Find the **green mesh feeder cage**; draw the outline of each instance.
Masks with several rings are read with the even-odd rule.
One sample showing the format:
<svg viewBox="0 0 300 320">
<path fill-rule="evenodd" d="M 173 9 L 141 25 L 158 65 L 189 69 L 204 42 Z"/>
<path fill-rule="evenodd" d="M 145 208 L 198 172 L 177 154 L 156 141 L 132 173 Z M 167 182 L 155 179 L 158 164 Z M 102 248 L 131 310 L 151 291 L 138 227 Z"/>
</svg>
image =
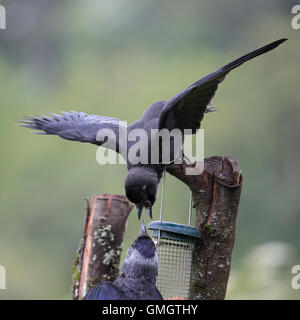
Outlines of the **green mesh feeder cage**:
<svg viewBox="0 0 300 320">
<path fill-rule="evenodd" d="M 188 299 L 189 292 L 191 271 L 193 250 L 195 241 L 200 238 L 200 232 L 195 228 L 191 226 L 192 200 L 192 193 L 190 193 L 190 200 L 188 225 L 162 221 L 163 203 L 164 197 L 165 171 L 163 177 L 160 217 L 160 221 L 153 221 L 148 224 L 148 229 L 152 230 L 152 236 L 155 243 L 158 256 L 158 275 L 156 284 L 164 299 L 170 299 L 175 298 L 184 299 Z"/>
<path fill-rule="evenodd" d="M 169 299 L 177 297 L 188 299 L 193 251 L 195 239 L 200 238 L 200 233 L 196 228 L 186 225 L 162 221 L 154 221 L 149 223 L 148 229 L 152 230 L 152 236 L 156 245 L 159 265 L 158 268 L 158 275 L 156 284 L 164 299 Z"/>
</svg>

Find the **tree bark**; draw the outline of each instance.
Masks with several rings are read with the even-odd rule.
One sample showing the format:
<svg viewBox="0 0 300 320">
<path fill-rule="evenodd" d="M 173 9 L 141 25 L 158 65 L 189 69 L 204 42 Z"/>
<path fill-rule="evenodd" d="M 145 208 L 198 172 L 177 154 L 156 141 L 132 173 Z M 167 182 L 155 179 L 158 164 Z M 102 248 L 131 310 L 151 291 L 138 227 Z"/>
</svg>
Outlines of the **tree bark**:
<svg viewBox="0 0 300 320">
<path fill-rule="evenodd" d="M 127 220 L 129 214 L 133 206 L 125 196 L 109 194 L 98 194 L 92 196 L 91 207 L 87 198 L 86 201 L 86 215 L 83 236 L 80 242 L 73 265 L 72 275 L 73 281 L 73 299 L 81 299 L 91 287 L 103 281 L 114 281 L 119 274 L 119 266 L 122 249 L 123 236 L 126 230 Z"/>
<path fill-rule="evenodd" d="M 196 209 L 196 217 L 195 222 L 196 228 L 201 232 L 201 239 L 196 243 L 193 255 L 193 259 L 191 275 L 191 282 L 189 295 L 190 299 L 212 300 L 213 299 L 225 299 L 227 284 L 230 272 L 232 251 L 234 246 L 235 230 L 236 220 L 242 185 L 242 178 L 238 161 L 234 158 L 229 156 L 225 157 L 216 156 L 205 159 L 203 172 L 198 175 L 185 175 L 185 168 L 196 166 L 194 164 L 174 165 L 170 165 L 167 170 L 171 174 L 189 186 L 192 191 L 193 205 Z"/>
</svg>

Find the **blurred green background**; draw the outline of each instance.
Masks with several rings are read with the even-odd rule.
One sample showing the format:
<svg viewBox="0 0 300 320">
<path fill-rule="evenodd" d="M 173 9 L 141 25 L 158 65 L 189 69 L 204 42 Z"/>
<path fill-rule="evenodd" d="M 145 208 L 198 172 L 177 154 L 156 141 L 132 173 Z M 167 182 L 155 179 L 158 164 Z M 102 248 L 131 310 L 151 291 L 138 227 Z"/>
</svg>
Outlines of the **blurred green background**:
<svg viewBox="0 0 300 320">
<path fill-rule="evenodd" d="M 299 200 L 300 160 L 299 135 L 300 113 L 299 77 L 300 73 L 300 32 L 291 28 L 291 8 L 297 1 L 190 0 L 186 1 L 174 0 L 155 1 L 113 0 L 64 1 L 58 0 L 1 0 L 7 11 L 7 30 L 0 30 L 1 129 L 0 264 L 5 266 L 7 275 L 7 290 L 0 290 L 0 299 L 71 299 L 71 266 L 82 231 L 84 219 L 84 198 L 94 193 L 111 193 L 124 194 L 123 181 L 127 167 L 111 165 L 101 166 L 96 163 L 96 146 L 67 141 L 51 136 L 30 135 L 26 129 L 16 126 L 17 119 L 26 116 L 73 110 L 116 117 L 131 122 L 140 118 L 145 108 L 156 101 L 168 99 L 201 77 L 245 53 L 260 46 L 283 37 L 288 37 L 289 41 L 270 53 L 256 59 L 232 72 L 221 85 L 213 101 L 220 111 L 206 116 L 202 126 L 205 130 L 205 156 L 220 155 L 232 155 L 239 159 L 244 178 L 244 182 L 237 225 L 236 239 L 227 299 L 300 299 L 300 290 L 291 289 L 291 266 L 300 263 L 299 242 L 300 209 Z M 189 191 L 183 184 L 167 175 L 166 190 L 165 219 L 182 223 L 187 221 Z M 134 208 L 130 216 L 125 240 L 123 255 L 137 234 L 139 226 Z M 159 215 L 159 198 L 153 212 L 156 219 Z"/>
</svg>

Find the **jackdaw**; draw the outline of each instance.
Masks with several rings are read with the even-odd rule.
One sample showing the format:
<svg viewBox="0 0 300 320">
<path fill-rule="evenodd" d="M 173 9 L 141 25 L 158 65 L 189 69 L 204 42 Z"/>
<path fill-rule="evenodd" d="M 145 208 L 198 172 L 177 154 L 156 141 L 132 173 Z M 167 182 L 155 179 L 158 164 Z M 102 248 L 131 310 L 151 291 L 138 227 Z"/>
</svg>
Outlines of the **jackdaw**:
<svg viewBox="0 0 300 320">
<path fill-rule="evenodd" d="M 275 48 L 288 39 L 284 38 L 273 42 L 238 58 L 197 81 L 167 101 L 160 101 L 153 104 L 145 111 L 141 119 L 128 126 L 119 119 L 96 115 L 89 115 L 85 113 L 72 111 L 68 113 L 63 111 L 61 115 L 53 114 L 51 118 L 45 116 L 24 118 L 21 125 L 31 129 L 40 130 L 39 134 L 57 135 L 64 139 L 91 143 L 112 149 L 120 153 L 126 159 L 128 171 L 125 180 L 125 189 L 127 198 L 136 205 L 139 220 L 144 207 L 152 219 L 152 207 L 155 201 L 159 183 L 163 172 L 169 163 L 173 162 L 177 155 L 172 147 L 167 148 L 161 143 L 161 139 L 155 140 L 151 134 L 154 128 L 160 133 L 163 129 L 170 131 L 174 129 L 179 130 L 183 138 L 187 128 L 194 134 L 199 128 L 204 114 L 216 110 L 210 103 L 219 85 L 230 71 L 238 67 L 247 61 Z M 138 142 L 129 135 L 136 129 L 143 129 L 146 134 L 146 138 L 139 146 L 135 153 L 143 156 L 146 154 L 147 161 L 141 161 L 135 162 L 130 160 L 129 151 Z M 115 137 L 110 142 L 104 137 L 99 138 L 98 133 L 104 129 L 109 129 Z M 151 145 L 156 141 L 159 145 L 158 151 L 159 161 L 152 161 Z M 162 154 L 164 150 L 169 150 L 169 162 L 162 161 Z M 174 142 L 170 139 L 169 146 Z M 183 142 L 182 138 L 181 147 Z"/>
<path fill-rule="evenodd" d="M 144 220 L 141 225 L 139 236 L 134 242 L 128 250 L 127 255 L 123 263 L 120 276 L 112 283 L 110 282 L 102 282 L 94 287 L 85 295 L 84 300 L 161 300 L 163 299 L 159 291 L 156 287 L 156 278 L 158 274 L 158 259 L 154 242 L 152 240 L 147 233 Z"/>
</svg>

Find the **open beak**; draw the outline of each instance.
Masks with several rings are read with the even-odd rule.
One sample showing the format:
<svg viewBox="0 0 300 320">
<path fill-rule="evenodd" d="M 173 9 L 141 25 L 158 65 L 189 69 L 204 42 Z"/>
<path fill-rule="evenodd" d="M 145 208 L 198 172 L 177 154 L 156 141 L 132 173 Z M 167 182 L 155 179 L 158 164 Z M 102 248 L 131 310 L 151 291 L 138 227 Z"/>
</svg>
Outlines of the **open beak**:
<svg viewBox="0 0 300 320">
<path fill-rule="evenodd" d="M 144 221 L 143 220 L 140 228 L 139 237 L 143 237 L 148 236 L 149 238 L 149 235 L 148 235 Z"/>
<path fill-rule="evenodd" d="M 143 204 L 136 204 L 138 219 L 140 220 L 143 209 L 144 205 L 143 207 Z"/>
<path fill-rule="evenodd" d="M 150 200 L 149 202 L 148 200 L 143 203 L 137 204 L 136 205 L 138 217 L 139 221 L 142 214 L 142 213 L 144 206 L 147 213 L 151 219 L 153 218 L 152 215 L 152 206 L 150 202 Z"/>
<path fill-rule="evenodd" d="M 151 201 L 146 201 L 144 204 L 144 206 L 150 218 L 152 219 L 152 206 L 150 202 Z"/>
</svg>

